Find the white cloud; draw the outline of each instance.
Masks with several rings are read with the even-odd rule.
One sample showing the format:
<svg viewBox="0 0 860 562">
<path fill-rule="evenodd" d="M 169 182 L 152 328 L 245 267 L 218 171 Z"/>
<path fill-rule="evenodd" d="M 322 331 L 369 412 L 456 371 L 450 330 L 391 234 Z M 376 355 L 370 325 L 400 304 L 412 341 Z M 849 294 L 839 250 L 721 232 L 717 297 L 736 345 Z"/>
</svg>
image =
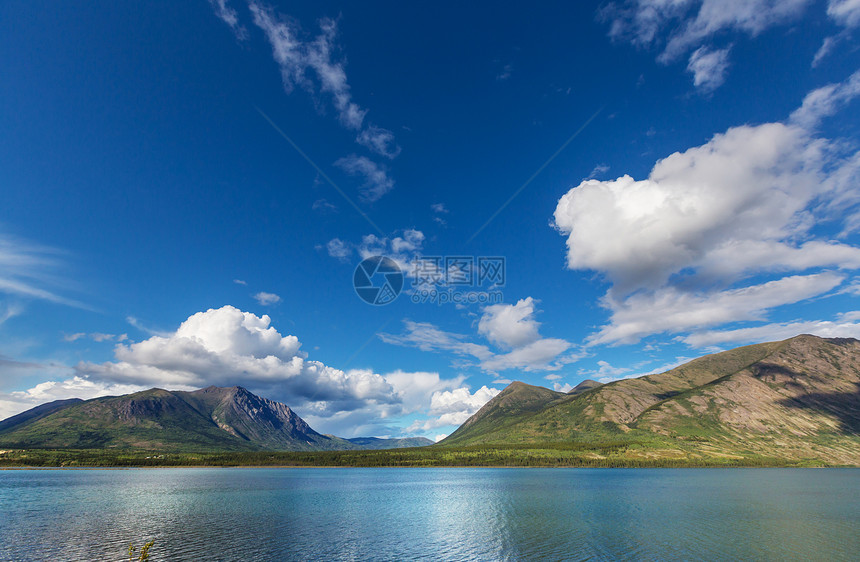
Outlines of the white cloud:
<svg viewBox="0 0 860 562">
<path fill-rule="evenodd" d="M 594 370 L 581 369 L 577 375 L 605 383 L 626 378 L 625 375 L 629 376 L 631 369 L 626 367 L 614 367 L 608 361 L 601 360 L 597 362 L 598 368 Z"/>
<path fill-rule="evenodd" d="M 312 210 L 318 211 L 324 213 L 337 212 L 337 207 L 325 199 L 317 199 L 312 205 Z"/>
<path fill-rule="evenodd" d="M 60 251 L 0 232 L 0 294 L 7 294 L 17 298 L 41 300 L 87 310 L 91 310 L 89 306 L 60 294 L 70 288 L 69 283 L 58 272 L 63 265 Z"/>
<path fill-rule="evenodd" d="M 234 33 L 237 39 L 242 41 L 247 39 L 247 30 L 239 23 L 237 11 L 230 6 L 227 0 L 209 0 L 209 2 L 215 12 L 216 16 L 229 26 Z"/>
<path fill-rule="evenodd" d="M 610 168 L 607 164 L 597 164 L 592 170 L 589 174 L 586 179 L 593 179 L 608 172 Z"/>
<path fill-rule="evenodd" d="M 67 334 L 63 336 L 63 340 L 67 342 L 73 342 L 86 336 L 86 333 L 75 333 L 71 334 Z"/>
<path fill-rule="evenodd" d="M 480 360 L 485 360 L 490 358 L 494 355 L 487 346 L 469 342 L 466 335 L 443 331 L 433 324 L 404 320 L 405 333 L 398 335 L 379 333 L 380 338 L 387 343 L 417 348 L 423 351 L 444 352 L 450 352 L 462 356 L 472 356 Z"/>
<path fill-rule="evenodd" d="M 131 316 L 127 316 L 126 320 L 130 325 L 143 332 L 150 335 L 165 337 L 169 336 L 169 332 L 158 330 L 153 329 L 146 326 L 142 323 L 135 317 Z"/>
<path fill-rule="evenodd" d="M 626 343 L 635 343 L 645 336 L 660 333 L 679 333 L 739 321 L 765 320 L 768 309 L 805 300 L 827 292 L 838 286 L 844 278 L 839 275 L 825 272 L 806 276 L 791 276 L 756 285 L 721 291 L 687 292 L 674 287 L 665 287 L 655 291 L 638 293 L 617 302 L 605 297 L 604 305 L 611 311 L 610 323 L 588 338 L 591 344 Z"/>
<path fill-rule="evenodd" d="M 425 238 L 423 232 L 413 229 L 406 229 L 390 237 L 381 237 L 371 234 L 363 236 L 361 242 L 356 244 L 336 238 L 328 242 L 326 246 L 329 255 L 345 262 L 355 251 L 362 260 L 374 256 L 385 256 L 395 261 L 405 275 L 412 275 L 414 271 L 414 261 L 420 256 Z"/>
<path fill-rule="evenodd" d="M 845 27 L 855 27 L 860 26 L 860 0 L 829 0 L 828 4 L 827 13 L 829 17 L 839 24 Z"/>
<path fill-rule="evenodd" d="M 233 283 L 245 286 L 247 285 L 247 282 L 243 280 L 237 279 L 233 279 Z"/>
<path fill-rule="evenodd" d="M 438 434 L 434 436 L 434 441 L 438 443 L 440 441 L 444 439 L 449 435 L 447 434 Z"/>
<path fill-rule="evenodd" d="M 333 104 L 338 112 L 341 123 L 349 129 L 360 130 L 366 111 L 353 102 L 343 63 L 332 60 L 336 47 L 334 43 L 337 33 L 336 21 L 329 19 L 321 19 L 320 24 L 321 32 L 314 40 L 306 41 L 301 40 L 299 26 L 289 19 L 275 14 L 272 10 L 252 1 L 249 6 L 255 24 L 264 32 L 272 47 L 274 59 L 279 65 L 284 86 L 289 94 L 297 84 L 313 94 L 317 89 L 331 96 Z M 311 70 L 317 78 L 316 83 L 307 75 Z"/>
<path fill-rule="evenodd" d="M 335 165 L 351 176 L 362 176 L 364 180 L 360 191 L 363 198 L 369 202 L 374 202 L 393 189 L 395 181 L 389 177 L 387 168 L 374 162 L 366 157 L 353 154 L 346 157 L 341 158 L 336 161 Z"/>
<path fill-rule="evenodd" d="M 577 354 L 572 354 L 565 356 L 560 356 L 572 346 L 565 340 L 557 338 L 543 338 L 515 349 L 507 353 L 495 355 L 481 362 L 481 367 L 487 371 L 494 372 L 512 369 L 520 369 L 528 372 L 560 369 L 565 364 L 574 362 L 581 357 Z"/>
<path fill-rule="evenodd" d="M 478 361 L 462 363 L 464 367 L 476 366 L 491 374 L 510 369 L 519 369 L 527 372 L 559 370 L 563 365 L 577 361 L 582 355 L 575 353 L 563 354 L 571 349 L 572 344 L 562 339 L 541 337 L 538 331 L 539 324 L 533 317 L 535 300 L 529 297 L 520 301 L 515 305 L 500 304 L 486 307 L 478 325 L 478 332 L 501 349 L 501 353 L 493 351 L 486 345 L 474 343 L 466 335 L 443 331 L 433 324 L 405 321 L 405 333 L 398 335 L 381 333 L 380 338 L 387 343 L 418 348 L 424 351 L 445 352 L 464 357 L 471 357 Z"/>
<path fill-rule="evenodd" d="M 478 332 L 490 341 L 498 346 L 511 349 L 532 343 L 540 337 L 538 331 L 540 325 L 534 317 L 535 307 L 535 300 L 530 297 L 519 300 L 515 305 L 499 304 L 485 307 L 478 325 Z"/>
<path fill-rule="evenodd" d="M 431 205 L 431 209 L 434 213 L 433 220 L 442 226 L 447 226 L 447 221 L 441 216 L 450 212 L 443 203 L 436 203 Z"/>
<path fill-rule="evenodd" d="M 76 376 L 62 381 L 48 381 L 40 383 L 29 389 L 22 391 L 16 391 L 4 395 L 0 393 L 0 420 L 17 414 L 44 403 L 72 398 L 90 399 L 105 396 L 115 396 L 145 390 L 146 387 L 133 384 L 114 384 L 92 381 L 80 376 Z"/>
<path fill-rule="evenodd" d="M 252 297 L 262 306 L 267 306 L 279 303 L 283 299 L 278 295 L 273 293 L 263 292 L 262 291 L 257 293 Z"/>
<path fill-rule="evenodd" d="M 348 257 L 352 254 L 352 250 L 351 246 L 338 238 L 336 238 L 329 241 L 326 246 L 327 251 L 330 256 L 343 261 L 346 261 Z"/>
<path fill-rule="evenodd" d="M 290 94 L 297 85 L 315 96 L 317 91 L 330 96 L 341 123 L 347 129 L 358 131 L 356 142 L 378 154 L 391 159 L 401 152 L 391 131 L 369 124 L 362 129 L 367 111 L 353 101 L 344 62 L 336 60 L 337 21 L 325 17 L 319 21 L 321 33 L 312 40 L 304 40 L 299 25 L 290 18 L 282 16 L 252 0 L 249 4 L 254 23 L 263 31 L 272 47 L 274 59 L 279 66 L 285 90 Z"/>
<path fill-rule="evenodd" d="M 37 388 L 70 388 L 62 397 L 90 397 L 78 390 L 82 388 L 104 393 L 138 390 L 154 386 L 177 390 L 190 390 L 212 385 L 223 386 L 242 385 L 259 394 L 288 404 L 317 430 L 347 436 L 403 433 L 396 423 L 396 418 L 407 414 L 427 414 L 433 393 L 454 390 L 462 386 L 463 377 L 441 378 L 438 373 L 396 371 L 383 375 L 368 369 L 340 370 L 307 358 L 296 336 L 280 334 L 272 325 L 268 315 L 260 316 L 229 306 L 193 314 L 174 332 L 134 343 L 118 344 L 114 347 L 115 360 L 99 364 L 80 362 L 74 369 L 76 383 L 48 382 Z M 34 390 L 28 403 L 13 393 L 5 398 L 20 402 L 17 412 L 36 404 L 37 398 Z"/>
<path fill-rule="evenodd" d="M 823 41 L 821 46 L 816 52 L 813 58 L 811 65 L 814 68 L 818 67 L 823 59 L 827 57 L 836 47 L 845 36 L 839 33 L 838 35 L 826 37 Z"/>
<path fill-rule="evenodd" d="M 720 330 L 696 332 L 683 338 L 684 343 L 692 347 L 701 348 L 739 342 L 749 342 L 754 343 L 770 341 L 778 341 L 793 337 L 799 334 L 811 334 L 826 338 L 843 337 L 860 338 L 860 323 L 856 322 L 857 316 L 843 315 L 832 321 L 815 320 L 811 321 L 800 320 L 781 323 L 771 323 L 758 326 L 728 330 Z"/>
<path fill-rule="evenodd" d="M 763 320 L 768 309 L 825 293 L 838 286 L 843 277 L 834 273 L 796 275 L 817 268 L 860 269 L 860 248 L 821 236 L 812 228 L 822 223 L 842 224 L 846 233 L 859 226 L 857 172 L 860 168 L 860 155 L 847 144 L 818 137 L 810 130 L 821 116 L 830 114 L 857 93 L 857 73 L 844 83 L 828 86 L 810 94 L 789 122 L 735 127 L 703 144 L 658 161 L 647 179 L 638 181 L 626 175 L 611 181 L 586 180 L 561 198 L 555 212 L 555 225 L 567 238 L 567 263 L 570 268 L 599 271 L 612 285 L 601 303 L 612 312 L 611 322 L 592 337 L 592 343 L 634 342 L 648 334 L 683 331 L 740 320 Z M 744 287 L 743 281 L 757 275 L 781 276 L 793 275 Z"/>
<path fill-rule="evenodd" d="M 422 431 L 427 431 L 441 427 L 450 426 L 459 426 L 475 413 L 485 404 L 499 393 L 499 389 L 483 386 L 472 394 L 466 386 L 452 390 L 434 392 L 431 398 L 430 414 L 438 417 L 426 420 L 418 420 L 411 425 L 407 432 Z"/>
<path fill-rule="evenodd" d="M 713 38 L 730 32 L 741 33 L 753 37 L 771 27 L 793 21 L 800 17 L 811 0 L 627 0 L 623 2 L 610 2 L 598 12 L 599 17 L 610 24 L 609 35 L 612 39 L 626 41 L 640 48 L 663 47 L 657 61 L 668 64 L 678 59 L 688 52 L 708 45 Z M 723 67 L 720 73 L 702 71 L 694 74 L 716 89 L 722 82 Z M 705 81 L 706 76 L 720 79 L 711 82 Z M 719 68 L 715 63 L 711 68 Z"/>
<path fill-rule="evenodd" d="M 647 180 L 637 181 L 626 175 L 612 181 L 587 180 L 562 197 L 555 212 L 555 224 L 568 238 L 568 265 L 574 269 L 592 269 L 604 272 L 623 292 L 663 285 L 669 277 L 691 267 L 737 274 L 748 264 L 711 263 L 714 252 L 743 249 L 763 243 L 775 254 L 770 261 L 757 265 L 757 269 L 773 270 L 790 268 L 800 261 L 812 266 L 856 266 L 860 250 L 839 243 L 818 241 L 822 246 L 805 247 L 792 242 L 808 233 L 813 223 L 811 204 L 834 188 L 833 180 L 839 167 L 847 162 L 833 158 L 828 141 L 814 138 L 799 127 L 775 123 L 736 127 L 704 144 L 658 161 Z"/>
<path fill-rule="evenodd" d="M 705 93 L 711 92 L 723 84 L 728 67 L 728 56 L 730 49 L 711 50 L 706 47 L 700 47 L 691 54 L 687 68 L 694 76 L 693 81 L 696 88 Z"/>
<path fill-rule="evenodd" d="M 331 402 L 330 407 L 348 409 L 350 404 L 367 400 L 393 401 L 392 388 L 380 375 L 364 370 L 341 371 L 307 359 L 296 336 L 283 336 L 273 327 L 267 314 L 260 317 L 229 306 L 193 314 L 173 333 L 166 336 L 154 336 L 138 343 L 120 344 L 115 347 L 116 362 L 97 364 L 80 362 L 75 371 L 91 380 L 129 384 L 198 388 L 212 384 L 223 386 L 238 385 L 271 390 L 282 397 L 298 400 Z"/>
<path fill-rule="evenodd" d="M 382 156 L 392 159 L 396 157 L 400 154 L 401 150 L 400 146 L 396 144 L 394 134 L 389 130 L 372 125 L 359 132 L 356 140 L 359 144 Z"/>
<path fill-rule="evenodd" d="M 575 387 L 568 383 L 560 384 L 562 383 L 553 383 L 553 389 L 557 392 L 568 393 Z"/>
<path fill-rule="evenodd" d="M 814 90 L 806 95 L 801 106 L 791 114 L 790 121 L 806 129 L 814 129 L 823 118 L 831 116 L 860 94 L 860 70 L 852 74 L 846 81 L 825 86 Z"/>
</svg>

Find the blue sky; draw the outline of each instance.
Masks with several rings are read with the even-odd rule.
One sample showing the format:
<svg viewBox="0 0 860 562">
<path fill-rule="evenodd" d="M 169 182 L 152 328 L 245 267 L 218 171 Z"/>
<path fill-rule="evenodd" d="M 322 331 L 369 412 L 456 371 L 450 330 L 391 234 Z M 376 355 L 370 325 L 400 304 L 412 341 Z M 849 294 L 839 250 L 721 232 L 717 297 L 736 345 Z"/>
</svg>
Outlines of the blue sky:
<svg viewBox="0 0 860 562">
<path fill-rule="evenodd" d="M 53 399 L 122 393 L 154 386 L 181 389 L 237 384 L 288 404 L 318 430 L 341 435 L 445 435 L 514 379 L 566 391 L 588 377 L 604 381 L 656 372 L 709 352 L 803 333 L 860 337 L 858 118 L 860 4 L 854 0 L 716 1 L 507 4 L 291 3 L 203 0 L 177 4 L 3 2 L 0 10 L 0 298 L 0 418 Z M 416 303 L 415 263 L 424 257 L 504 257 L 506 278 L 503 287 L 437 286 L 446 294 L 491 291 L 493 303 Z M 353 291 L 353 273 L 361 259 L 388 255 L 404 269 L 406 289 L 384 307 L 366 304 Z"/>
</svg>

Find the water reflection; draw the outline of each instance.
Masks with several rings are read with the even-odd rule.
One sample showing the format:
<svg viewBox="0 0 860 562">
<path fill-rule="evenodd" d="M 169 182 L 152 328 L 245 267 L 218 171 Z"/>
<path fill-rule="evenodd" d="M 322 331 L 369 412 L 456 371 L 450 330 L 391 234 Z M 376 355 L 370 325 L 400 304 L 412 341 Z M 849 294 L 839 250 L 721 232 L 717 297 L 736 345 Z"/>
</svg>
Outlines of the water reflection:
<svg viewBox="0 0 860 562">
<path fill-rule="evenodd" d="M 128 541 L 156 540 L 152 560 L 370 560 L 440 559 L 453 560 L 590 559 L 852 559 L 860 547 L 860 504 L 857 497 L 860 470 L 738 469 L 716 470 L 485 469 L 189 469 L 0 471 L 0 560 L 123 560 Z"/>
</svg>

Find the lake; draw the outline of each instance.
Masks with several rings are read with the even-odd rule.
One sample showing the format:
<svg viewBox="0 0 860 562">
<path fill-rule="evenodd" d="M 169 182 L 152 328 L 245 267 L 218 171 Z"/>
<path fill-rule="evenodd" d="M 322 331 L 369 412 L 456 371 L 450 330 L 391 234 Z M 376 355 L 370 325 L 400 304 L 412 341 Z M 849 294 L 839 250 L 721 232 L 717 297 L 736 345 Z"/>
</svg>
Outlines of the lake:
<svg viewBox="0 0 860 562">
<path fill-rule="evenodd" d="M 127 543 L 155 539 L 151 561 L 246 560 L 504 560 L 565 559 L 856 560 L 860 549 L 860 469 L 630 469 L 354 468 L 168 468 L 116 470 L 0 470 L 0 560 L 126 560 Z"/>
</svg>

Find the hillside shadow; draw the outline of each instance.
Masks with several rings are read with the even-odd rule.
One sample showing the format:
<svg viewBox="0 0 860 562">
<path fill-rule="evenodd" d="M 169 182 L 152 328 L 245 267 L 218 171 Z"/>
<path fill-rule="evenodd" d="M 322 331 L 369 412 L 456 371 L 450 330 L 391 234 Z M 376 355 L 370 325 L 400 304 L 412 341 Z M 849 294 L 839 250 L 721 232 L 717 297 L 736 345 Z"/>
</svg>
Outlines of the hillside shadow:
<svg viewBox="0 0 860 562">
<path fill-rule="evenodd" d="M 840 433 L 847 435 L 860 435 L 860 384 L 854 383 L 856 390 L 852 392 L 816 393 L 805 394 L 794 398 L 778 401 L 781 405 L 794 408 L 810 410 L 838 418 L 840 425 Z"/>
</svg>

